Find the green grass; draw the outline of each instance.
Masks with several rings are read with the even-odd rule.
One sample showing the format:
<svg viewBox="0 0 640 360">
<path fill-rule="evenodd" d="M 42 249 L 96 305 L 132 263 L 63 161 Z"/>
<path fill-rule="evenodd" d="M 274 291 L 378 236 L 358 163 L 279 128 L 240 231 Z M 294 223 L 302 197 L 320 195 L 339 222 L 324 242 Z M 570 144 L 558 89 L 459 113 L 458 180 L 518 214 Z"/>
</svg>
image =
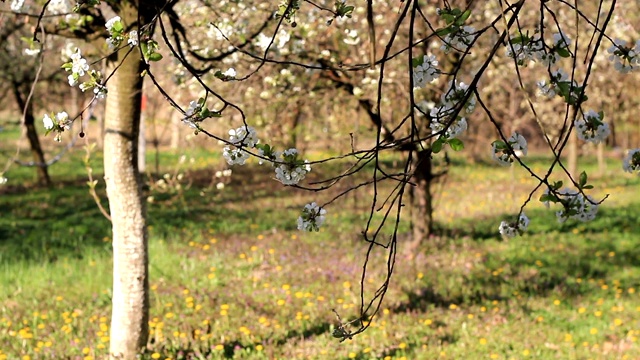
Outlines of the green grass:
<svg viewBox="0 0 640 360">
<path fill-rule="evenodd" d="M 217 180 L 205 165 L 214 161 L 203 156 L 189 168 L 179 190 L 153 186 L 148 190 L 150 227 L 151 319 L 152 336 L 144 359 L 635 359 L 640 358 L 640 303 L 636 292 L 640 289 L 640 182 L 637 177 L 619 174 L 613 162 L 607 174 L 593 180 L 595 197 L 611 194 L 594 222 L 558 224 L 551 210 L 534 201 L 525 209 L 532 222 L 526 235 L 505 241 L 497 236 L 497 226 L 506 215 L 515 215 L 532 182 L 525 173 L 491 166 L 470 166 L 458 161 L 446 183 L 438 185 L 436 218 L 441 232 L 413 252 L 404 248 L 405 236 L 401 236 L 396 268 L 382 311 L 365 333 L 340 343 L 330 335 L 337 322 L 333 308 L 346 320 L 358 315 L 361 270 L 367 245 L 360 240 L 368 206 L 369 190 L 360 191 L 329 207 L 327 225 L 320 233 L 298 233 L 294 222 L 302 206 L 311 200 L 326 201 L 331 196 L 282 188 L 257 166 L 237 169 L 222 191 L 215 190 Z M 17 188 L 0 195 L 0 300 L 0 350 L 9 360 L 27 355 L 32 359 L 102 359 L 108 347 L 111 269 L 109 226 L 70 167 L 77 166 L 77 159 L 60 164 L 60 185 L 50 189 Z M 365 287 L 367 296 L 384 281 L 386 252 L 378 247 L 373 253 Z M 163 173 L 172 173 L 180 154 L 165 154 Z M 408 224 L 402 222 L 401 233 L 408 233 Z M 331 166 L 313 172 L 336 171 Z M 95 178 L 102 178 L 97 165 Z M 588 173 L 596 173 L 588 162 Z"/>
</svg>

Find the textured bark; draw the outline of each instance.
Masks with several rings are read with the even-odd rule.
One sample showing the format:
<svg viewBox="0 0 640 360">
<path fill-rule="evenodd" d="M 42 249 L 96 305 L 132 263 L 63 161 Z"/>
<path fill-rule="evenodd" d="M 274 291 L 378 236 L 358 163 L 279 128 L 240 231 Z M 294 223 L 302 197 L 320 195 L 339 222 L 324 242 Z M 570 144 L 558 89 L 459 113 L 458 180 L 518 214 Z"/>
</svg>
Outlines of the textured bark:
<svg viewBox="0 0 640 360">
<path fill-rule="evenodd" d="M 416 184 L 412 189 L 412 204 L 411 211 L 412 217 L 411 221 L 412 227 L 412 245 L 415 246 L 426 241 L 433 229 L 433 209 L 431 189 L 431 184 L 433 180 L 432 164 L 431 159 L 431 152 L 427 150 L 413 152 L 417 162 L 417 166 L 412 179 Z"/>
<path fill-rule="evenodd" d="M 125 59 L 126 47 L 110 58 L 109 73 L 117 66 L 117 70 L 108 83 L 109 92 L 107 97 L 105 115 L 104 158 L 105 177 L 112 221 L 113 243 L 113 288 L 110 351 L 111 359 L 134 359 L 147 342 L 148 332 L 149 295 L 146 210 L 142 195 L 142 185 L 138 167 L 138 159 L 137 155 L 141 109 L 142 81 L 140 74 L 143 69 L 143 64 L 137 51 L 133 51 Z M 138 17 L 137 9 L 123 2 L 119 14 L 125 25 L 134 23 Z"/>
</svg>

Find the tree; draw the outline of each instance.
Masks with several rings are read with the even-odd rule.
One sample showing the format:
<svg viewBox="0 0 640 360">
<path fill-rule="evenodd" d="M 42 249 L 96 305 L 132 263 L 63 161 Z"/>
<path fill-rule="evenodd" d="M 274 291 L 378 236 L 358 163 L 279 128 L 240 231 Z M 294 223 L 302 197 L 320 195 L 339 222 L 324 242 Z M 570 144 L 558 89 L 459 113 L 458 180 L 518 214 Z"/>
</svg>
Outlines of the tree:
<svg viewBox="0 0 640 360">
<path fill-rule="evenodd" d="M 11 23 L 7 21 L 7 25 L 3 27 L 0 34 L 0 43 L 2 50 L 0 57 L 0 79 L 2 79 L 7 91 L 12 94 L 19 109 L 23 111 L 23 124 L 30 147 L 37 175 L 38 184 L 46 186 L 51 186 L 51 181 L 48 172 L 48 165 L 46 161 L 42 147 L 40 143 L 35 124 L 33 90 L 32 85 L 41 71 L 34 71 L 35 65 L 35 61 L 31 61 L 28 57 L 23 56 L 20 37 L 27 35 L 23 23 Z M 17 57 L 25 60 L 18 64 L 10 60 Z M 51 80 L 51 76 L 47 75 L 48 80 Z"/>
<path fill-rule="evenodd" d="M 362 304 L 355 322 L 361 325 L 354 331 L 341 322 L 333 335 L 343 340 L 365 330 L 379 309 L 391 279 L 398 243 L 398 228 L 409 188 L 414 186 L 416 239 L 424 237 L 431 225 L 430 184 L 433 175 L 431 159 L 447 147 L 459 152 L 465 145 L 464 133 L 470 121 L 487 123 L 499 137 L 489 145 L 495 161 L 503 166 L 522 165 L 538 182 L 514 218 L 501 222 L 498 232 L 509 237 L 525 231 L 530 222 L 523 209 L 541 187 L 541 202 L 558 204 L 558 221 L 594 219 L 601 201 L 586 193 L 593 188 L 584 172 L 576 177 L 565 169 L 561 156 L 573 131 L 586 142 L 604 141 L 609 129 L 602 112 L 586 111 L 587 86 L 603 42 L 612 40 L 605 34 L 616 6 L 599 3 L 605 14 L 601 20 L 600 11 L 586 13 L 565 2 L 530 5 L 523 0 L 514 3 L 492 2 L 480 10 L 467 0 L 456 6 L 446 1 L 441 8 L 413 0 L 394 4 L 370 0 L 361 9 L 342 1 L 316 3 L 291 0 L 281 2 L 274 20 L 263 21 L 255 15 L 270 4 L 231 2 L 215 6 L 205 1 L 201 11 L 216 10 L 221 20 L 210 24 L 212 35 L 199 31 L 204 22 L 180 15 L 193 15 L 195 2 L 175 2 L 113 1 L 106 4 L 120 17 L 107 19 L 94 0 L 78 7 L 80 20 L 62 30 L 97 41 L 105 37 L 114 50 L 109 56 L 111 65 L 105 75 L 91 69 L 79 53 L 64 67 L 71 73 L 69 81 L 73 86 L 86 73 L 91 78 L 80 85 L 83 90 L 93 89 L 97 98 L 104 96 L 108 85 L 105 131 L 105 172 L 113 226 L 114 256 L 114 287 L 111 353 L 112 358 L 131 358 L 145 345 L 148 308 L 148 285 L 145 216 L 136 157 L 143 75 L 149 78 L 164 97 L 184 114 L 183 122 L 194 131 L 225 143 L 222 152 L 229 165 L 242 165 L 252 156 L 272 164 L 278 182 L 316 192 L 330 188 L 356 172 L 371 171 L 371 178 L 340 193 L 323 204 L 307 203 L 298 219 L 298 229 L 314 231 L 324 224 L 327 206 L 353 190 L 370 185 L 373 191 L 368 221 L 361 234 L 371 250 L 384 249 L 388 257 L 388 275 L 384 282 L 365 300 L 366 258 L 361 286 Z M 319 84 L 307 92 L 309 98 L 314 91 L 344 90 L 355 104 L 365 111 L 375 126 L 375 135 L 367 147 L 315 162 L 307 162 L 297 148 L 278 150 L 273 143 L 261 139 L 238 102 L 243 98 L 237 88 L 268 68 L 278 68 L 284 84 L 297 84 L 296 74 L 321 73 Z M 483 81 L 491 81 L 488 70 L 494 62 L 505 62 L 533 118 L 539 119 L 530 93 L 535 89 L 521 76 L 535 62 L 546 78 L 534 85 L 542 95 L 560 101 L 565 112 L 555 120 L 562 125 L 557 138 L 551 139 L 543 125 L 539 125 L 553 159 L 545 173 L 537 174 L 523 161 L 529 147 L 526 138 L 514 128 L 508 134 L 492 110 L 492 94 L 483 90 Z M 204 93 L 183 110 L 159 80 L 153 63 L 163 58 L 158 49 L 165 47 Z M 634 47 L 617 40 L 608 50 L 618 71 L 635 71 L 640 65 L 640 42 Z M 349 156 L 354 162 L 341 172 L 310 185 L 300 185 L 313 165 Z M 222 118 L 233 112 L 242 122 L 232 127 L 227 137 L 208 130 L 209 118 Z M 349 45 L 358 45 L 361 32 L 369 35 L 369 45 L 343 49 L 341 44 L 326 53 L 318 48 L 308 49 L 304 44 L 317 41 L 322 46 L 340 40 Z M 394 172 L 382 165 L 384 153 L 402 150 L 407 154 L 401 172 Z M 594 40 L 588 43 L 572 41 L 565 28 L 590 29 Z M 640 169 L 640 150 L 633 150 L 626 157 L 625 170 L 632 172 Z M 62 133 L 70 120 L 45 118 L 45 128 Z M 551 178 L 555 166 L 561 167 L 569 179 L 569 187 Z M 373 98 L 361 98 L 363 90 L 355 85 L 357 79 L 368 79 Z M 563 13 L 573 14 L 578 20 L 566 26 L 557 19 Z M 383 182 L 393 184 L 389 193 L 382 194 L 378 186 Z M 381 29 L 376 24 L 377 14 L 388 20 Z M 308 24 L 327 26 L 327 32 L 322 34 Z M 205 39 L 218 46 L 202 48 L 198 43 Z M 303 92 L 303 87 L 284 87 L 292 93 Z M 562 70 L 563 63 L 570 63 L 571 71 Z M 583 57 L 588 60 L 582 66 L 576 60 Z M 385 45 L 380 56 L 377 43 Z M 347 25 L 346 31 L 332 31 Z M 234 93 L 225 98 L 224 90 Z"/>
</svg>

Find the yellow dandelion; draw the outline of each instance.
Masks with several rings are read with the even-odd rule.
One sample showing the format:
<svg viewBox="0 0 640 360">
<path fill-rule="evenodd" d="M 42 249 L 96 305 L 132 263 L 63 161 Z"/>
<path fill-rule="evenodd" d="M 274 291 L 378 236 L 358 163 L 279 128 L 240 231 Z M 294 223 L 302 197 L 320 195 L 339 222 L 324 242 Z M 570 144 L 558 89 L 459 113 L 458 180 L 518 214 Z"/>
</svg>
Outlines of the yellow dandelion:
<svg viewBox="0 0 640 360">
<path fill-rule="evenodd" d="M 224 349 L 224 346 L 221 344 L 219 344 L 215 346 L 215 350 L 218 350 L 219 351 Z"/>
<path fill-rule="evenodd" d="M 523 350 L 522 355 L 526 357 L 530 355 L 530 351 L 528 349 L 524 349 L 526 350 Z"/>
<path fill-rule="evenodd" d="M 353 359 L 357 357 L 357 354 L 355 352 L 351 352 L 348 354 L 348 358 Z"/>
<path fill-rule="evenodd" d="M 481 338 L 480 337 L 479 342 L 482 345 L 486 345 L 487 343 L 487 339 L 485 338 Z"/>
<path fill-rule="evenodd" d="M 261 351 L 263 350 L 263 346 L 259 344 L 258 345 L 257 344 L 255 348 L 257 351 Z"/>
<path fill-rule="evenodd" d="M 405 349 L 407 346 L 407 344 L 403 342 L 398 345 L 399 349 Z"/>
<path fill-rule="evenodd" d="M 591 328 L 590 330 L 590 334 L 594 335 L 598 333 L 598 329 L 596 328 Z"/>
<path fill-rule="evenodd" d="M 158 359 L 162 356 L 158 353 L 156 352 L 152 354 L 151 357 L 153 359 Z"/>
</svg>

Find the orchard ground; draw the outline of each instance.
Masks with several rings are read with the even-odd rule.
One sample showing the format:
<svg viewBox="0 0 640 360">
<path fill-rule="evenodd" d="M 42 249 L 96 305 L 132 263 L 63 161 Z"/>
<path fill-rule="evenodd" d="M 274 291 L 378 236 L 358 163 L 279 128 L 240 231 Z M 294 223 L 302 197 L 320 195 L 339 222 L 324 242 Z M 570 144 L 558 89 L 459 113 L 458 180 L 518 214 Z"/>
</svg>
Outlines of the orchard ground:
<svg viewBox="0 0 640 360">
<path fill-rule="evenodd" d="M 593 160 L 581 158 L 581 169 L 588 171 L 596 199 L 610 193 L 594 222 L 557 224 L 553 209 L 546 210 L 537 200 L 539 192 L 525 210 L 532 222 L 526 235 L 504 241 L 498 234 L 498 224 L 508 215 L 515 215 L 534 181 L 518 167 L 512 170 L 489 164 L 468 164 L 458 155 L 446 180 L 435 185 L 438 231 L 429 242 L 411 251 L 406 248 L 408 224 L 403 221 L 395 271 L 380 313 L 366 332 L 342 343 L 330 335 L 337 322 L 333 308 L 346 320 L 358 315 L 360 280 L 366 245 L 361 239 L 371 194 L 368 189 L 348 196 L 328 208 L 327 223 L 319 233 L 302 233 L 296 230 L 296 219 L 306 202 L 324 203 L 339 190 L 314 194 L 281 186 L 265 166 L 234 167 L 232 177 L 215 177 L 215 171 L 225 169 L 218 150 L 193 150 L 180 166 L 181 154 L 163 150 L 159 155 L 160 172 L 154 173 L 155 153 L 148 151 L 148 165 L 155 180 L 148 189 L 151 300 L 150 337 L 146 359 L 638 359 L 640 330 L 640 178 L 622 172 L 620 159 L 610 159 L 605 173 L 599 175 Z M 10 181 L 0 189 L 0 359 L 104 359 L 108 348 L 111 272 L 109 225 L 88 193 L 82 148 L 76 150 L 50 169 L 55 184 L 52 189 L 34 188 L 33 169 L 15 167 L 6 175 Z M 383 282 L 386 269 L 383 248 L 375 251 L 365 284 L 368 292 Z M 0 154 L 4 162 L 14 149 L 5 130 Z M 101 155 L 95 150 L 91 161 L 95 178 L 101 180 Z M 311 175 L 331 172 L 345 164 L 315 167 Z M 533 159 L 532 168 L 542 171 L 549 159 Z M 103 184 L 97 190 L 106 206 Z M 176 167 L 182 167 L 183 179 L 178 181 Z M 168 174 L 163 184 L 156 181 Z"/>
</svg>

